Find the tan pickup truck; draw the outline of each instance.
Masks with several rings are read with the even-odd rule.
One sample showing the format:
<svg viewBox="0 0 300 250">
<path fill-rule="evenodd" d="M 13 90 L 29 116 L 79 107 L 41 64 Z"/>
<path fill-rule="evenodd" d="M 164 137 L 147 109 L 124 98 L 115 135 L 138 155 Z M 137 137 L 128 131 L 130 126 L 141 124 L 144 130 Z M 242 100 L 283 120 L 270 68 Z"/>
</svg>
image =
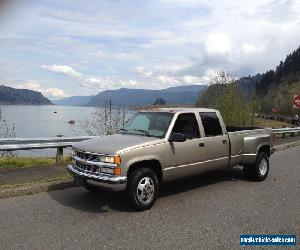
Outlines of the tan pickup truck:
<svg viewBox="0 0 300 250">
<path fill-rule="evenodd" d="M 167 109 L 163 108 L 140 111 L 136 113 L 117 134 L 95 138 L 75 144 L 73 148 L 73 162 L 68 167 L 69 172 L 74 176 L 75 182 L 91 191 L 95 191 L 102 188 L 108 188 L 114 190 L 126 190 L 130 201 L 135 209 L 140 210 L 149 209 L 155 202 L 158 196 L 161 183 L 168 180 L 209 171 L 238 165 L 242 165 L 246 175 L 258 181 L 262 181 L 267 177 L 269 169 L 269 158 L 272 152 L 272 129 L 261 129 L 230 127 L 226 127 L 218 110 L 198 108 L 177 108 Z"/>
</svg>

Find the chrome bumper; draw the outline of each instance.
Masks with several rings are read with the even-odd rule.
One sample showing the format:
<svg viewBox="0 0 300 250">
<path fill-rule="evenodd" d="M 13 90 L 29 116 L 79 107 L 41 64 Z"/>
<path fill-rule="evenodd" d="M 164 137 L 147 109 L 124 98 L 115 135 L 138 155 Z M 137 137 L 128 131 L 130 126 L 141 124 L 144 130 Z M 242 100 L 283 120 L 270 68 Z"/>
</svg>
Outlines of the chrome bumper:
<svg viewBox="0 0 300 250">
<path fill-rule="evenodd" d="M 126 190 L 126 185 L 127 177 L 121 176 L 112 176 L 105 174 L 100 174 L 102 173 L 97 174 L 89 173 L 83 171 L 79 169 L 75 166 L 71 164 L 72 165 L 68 165 L 67 169 L 72 175 L 82 177 L 86 180 L 87 183 L 97 186 L 116 191 Z"/>
</svg>

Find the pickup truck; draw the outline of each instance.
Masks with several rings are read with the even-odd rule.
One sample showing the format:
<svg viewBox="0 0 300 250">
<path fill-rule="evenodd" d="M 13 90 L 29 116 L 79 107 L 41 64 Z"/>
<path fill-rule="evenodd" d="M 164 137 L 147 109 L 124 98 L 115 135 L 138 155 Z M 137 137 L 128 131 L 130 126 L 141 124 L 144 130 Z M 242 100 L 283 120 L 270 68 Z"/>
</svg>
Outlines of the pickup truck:
<svg viewBox="0 0 300 250">
<path fill-rule="evenodd" d="M 67 168 L 74 177 L 75 182 L 91 191 L 97 191 L 98 189 L 125 190 L 133 207 L 140 211 L 148 209 L 154 204 L 159 194 L 159 190 L 162 183 L 169 180 L 219 169 L 238 165 L 243 166 L 243 170 L 246 176 L 258 181 L 262 181 L 267 177 L 269 169 L 269 158 L 272 152 L 272 129 L 263 129 L 232 127 L 226 127 L 219 111 L 211 109 L 197 108 L 161 108 L 138 111 L 117 134 L 98 137 L 75 144 L 72 150 L 73 161 Z"/>
</svg>

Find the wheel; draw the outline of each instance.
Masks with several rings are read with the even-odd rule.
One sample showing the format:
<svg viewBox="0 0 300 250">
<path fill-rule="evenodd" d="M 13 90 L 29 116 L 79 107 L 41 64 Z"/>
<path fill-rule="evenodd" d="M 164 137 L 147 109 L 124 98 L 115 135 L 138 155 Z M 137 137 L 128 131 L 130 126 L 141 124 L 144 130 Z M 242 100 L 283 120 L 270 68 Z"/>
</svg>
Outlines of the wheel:
<svg viewBox="0 0 300 250">
<path fill-rule="evenodd" d="M 255 164 L 251 166 L 244 166 L 243 170 L 245 175 L 248 177 L 257 181 L 261 181 L 265 180 L 268 175 L 269 169 L 269 159 L 268 154 L 264 152 L 260 152 L 257 157 Z"/>
<path fill-rule="evenodd" d="M 129 200 L 134 209 L 138 211 L 143 211 L 151 208 L 155 202 L 158 196 L 159 190 L 159 182 L 156 174 L 153 170 L 149 168 L 144 168 L 142 167 L 135 170 L 130 174 L 129 179 L 127 190 L 128 196 L 129 196 Z"/>
</svg>

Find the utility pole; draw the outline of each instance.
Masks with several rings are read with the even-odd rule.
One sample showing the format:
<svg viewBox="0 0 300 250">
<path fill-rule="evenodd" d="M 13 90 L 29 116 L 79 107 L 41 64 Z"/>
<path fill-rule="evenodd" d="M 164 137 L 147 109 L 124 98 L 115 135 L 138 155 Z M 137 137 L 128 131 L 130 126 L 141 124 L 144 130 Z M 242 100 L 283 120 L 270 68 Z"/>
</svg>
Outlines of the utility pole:
<svg viewBox="0 0 300 250">
<path fill-rule="evenodd" d="M 109 117 L 110 115 L 109 120 L 110 124 L 108 125 L 110 126 L 109 130 L 110 130 L 109 134 L 112 134 L 112 103 L 110 98 L 109 103 Z"/>
</svg>

